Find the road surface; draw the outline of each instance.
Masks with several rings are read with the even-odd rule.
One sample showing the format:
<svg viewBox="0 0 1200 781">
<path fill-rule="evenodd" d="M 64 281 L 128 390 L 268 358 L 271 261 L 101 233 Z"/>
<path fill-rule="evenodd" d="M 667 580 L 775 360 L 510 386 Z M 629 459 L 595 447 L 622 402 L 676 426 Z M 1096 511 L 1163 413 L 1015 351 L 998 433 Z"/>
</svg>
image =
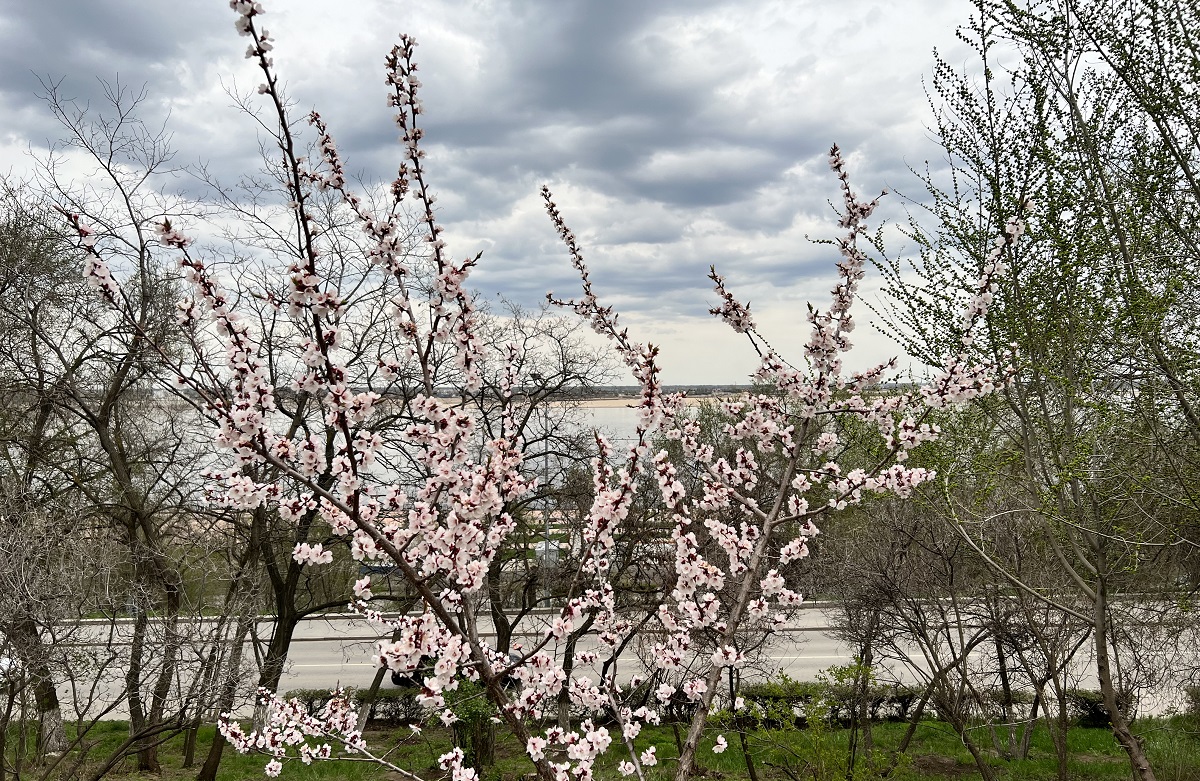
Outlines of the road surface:
<svg viewBox="0 0 1200 781">
<path fill-rule="evenodd" d="M 297 628 L 280 690 L 332 688 L 336 686 L 367 687 L 377 671 L 373 660 L 376 642 L 391 633 L 356 618 L 340 616 L 307 620 Z M 811 680 L 821 671 L 836 665 L 844 665 L 853 661 L 849 650 L 830 634 L 833 616 L 827 606 L 813 604 L 798 612 L 796 618 L 777 635 L 753 671 L 766 675 L 782 672 L 796 680 Z M 120 696 L 123 668 L 109 669 L 107 680 L 96 682 L 95 703 L 110 703 Z M 1086 658 L 1081 658 L 1075 672 L 1080 688 L 1097 688 L 1093 669 Z M 1173 691 L 1142 702 L 1141 713 L 1163 713 L 1172 703 Z M 618 671 L 618 680 L 624 680 L 643 671 L 634 654 L 628 652 Z M 879 673 L 880 680 L 897 679 L 907 683 L 915 683 L 910 673 L 893 664 L 890 669 Z M 68 708 L 73 700 L 73 689 L 68 683 L 59 687 L 60 698 Z M 518 634 L 513 639 L 531 645 L 543 636 L 537 633 Z M 123 703 L 106 718 L 124 718 L 128 715 Z M 576 649 L 582 651 L 595 646 L 594 639 L 584 638 Z M 269 632 L 269 623 L 263 623 L 262 632 Z M 248 649 L 246 659 L 254 658 Z M 97 626 L 97 635 L 105 629 Z"/>
</svg>

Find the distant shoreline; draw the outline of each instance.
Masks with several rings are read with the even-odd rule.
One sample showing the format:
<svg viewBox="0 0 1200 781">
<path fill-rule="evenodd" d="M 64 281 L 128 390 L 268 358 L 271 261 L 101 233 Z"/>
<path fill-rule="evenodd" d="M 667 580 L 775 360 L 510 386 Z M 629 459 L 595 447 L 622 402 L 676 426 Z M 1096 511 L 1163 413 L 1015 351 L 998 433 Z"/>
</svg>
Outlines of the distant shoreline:
<svg viewBox="0 0 1200 781">
<path fill-rule="evenodd" d="M 555 406 L 572 406 L 592 409 L 603 408 L 637 407 L 640 398 L 633 396 L 625 397 L 606 397 L 560 400 L 555 400 L 550 403 Z M 685 398 L 684 403 L 690 406 L 698 404 L 703 401 L 719 401 L 737 394 L 722 394 L 720 395 L 690 396 Z"/>
</svg>

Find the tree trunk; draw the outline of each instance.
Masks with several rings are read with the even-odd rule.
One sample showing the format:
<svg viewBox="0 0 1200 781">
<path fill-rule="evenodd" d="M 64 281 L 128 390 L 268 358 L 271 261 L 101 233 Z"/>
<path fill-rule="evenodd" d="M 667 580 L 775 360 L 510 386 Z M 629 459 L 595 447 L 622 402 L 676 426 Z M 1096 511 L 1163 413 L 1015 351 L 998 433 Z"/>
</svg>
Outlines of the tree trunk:
<svg viewBox="0 0 1200 781">
<path fill-rule="evenodd" d="M 708 711 L 719 683 L 722 668 L 718 666 L 713 666 L 706 677 L 706 689 L 693 717 L 680 755 L 674 781 L 689 781 L 695 771 L 695 758 L 698 748 L 700 739 L 707 723 Z"/>
<path fill-rule="evenodd" d="M 504 611 L 502 588 L 502 556 L 496 555 L 489 564 L 488 579 L 488 595 L 490 612 L 496 637 L 495 648 L 500 654 L 506 654 L 510 651 L 512 632 L 512 625 Z"/>
<path fill-rule="evenodd" d="M 148 730 L 158 732 L 165 719 L 182 641 L 178 629 L 182 597 L 180 579 L 153 539 L 139 541 L 136 530 L 142 529 L 149 535 L 140 513 L 131 511 L 128 523 L 129 545 L 134 562 L 135 582 L 148 594 L 157 589 L 163 593 L 163 616 L 156 622 L 162 625 L 163 642 L 159 650 L 159 669 L 151 691 L 148 711 L 141 692 L 150 624 L 145 605 L 138 605 L 127 684 L 129 688 L 130 714 L 130 735 L 136 736 Z M 144 772 L 159 773 L 158 735 L 137 741 L 138 770 Z"/>
<path fill-rule="evenodd" d="M 1008 667 L 1001 637 L 997 634 L 994 638 L 1001 684 L 1001 705 L 1003 722 L 1007 730 L 1007 739 L 1003 744 L 993 730 L 993 737 L 997 751 L 1007 762 L 1014 759 L 1017 749 L 1016 721 L 1015 717 L 1013 697 Z M 999 611 L 999 597 L 996 601 L 996 610 Z"/>
<path fill-rule="evenodd" d="M 946 707 L 946 717 L 971 755 L 984 781 L 996 781 L 996 775 L 994 769 L 987 763 L 987 759 L 976 743 L 970 736 L 969 724 L 958 708 Z"/>
<path fill-rule="evenodd" d="M 39 678 L 35 685 L 35 697 L 39 724 L 38 757 L 58 756 L 66 752 L 69 745 L 66 735 L 63 717 L 55 686 L 46 670 L 46 677 Z"/>
<path fill-rule="evenodd" d="M 218 712 L 223 713 L 231 709 L 236 697 L 238 681 L 237 672 L 240 667 L 245 641 L 255 617 L 244 613 L 239 619 L 239 623 L 229 660 L 228 671 L 217 705 Z M 227 741 L 218 729 L 205 760 L 197 776 L 197 781 L 215 781 L 216 776 Z"/>
<path fill-rule="evenodd" d="M 1095 590 L 1094 639 L 1097 671 L 1101 692 L 1110 721 L 1113 735 L 1128 755 L 1134 777 L 1140 781 L 1156 781 L 1155 774 L 1139 740 L 1130 730 L 1128 721 L 1120 706 L 1111 673 L 1107 632 L 1107 597 L 1104 573 L 1100 573 Z"/>
<path fill-rule="evenodd" d="M 1038 721 L 1038 714 L 1044 695 L 1044 685 L 1036 688 L 1033 701 L 1025 724 L 1022 729 L 1018 750 L 1018 758 L 1025 761 L 1028 757 L 1033 733 Z"/>
<path fill-rule="evenodd" d="M 3 715 L 0 719 L 0 781 L 7 781 L 8 775 L 7 739 L 12 716 L 14 701 L 17 695 L 17 689 L 14 683 L 10 681 L 3 686 L 6 700 Z"/>
<path fill-rule="evenodd" d="M 173 684 L 182 641 L 178 628 L 180 605 L 180 595 L 177 589 L 168 586 L 167 605 L 167 613 L 161 620 L 164 636 L 162 651 L 162 663 L 151 694 L 150 723 L 153 727 L 162 724 L 166 718 L 168 705 L 174 704 L 171 689 Z M 155 748 L 155 761 L 157 762 L 157 748 Z M 182 708 L 177 715 L 183 717 Z"/>
<path fill-rule="evenodd" d="M 26 666 L 28 679 L 33 685 L 37 717 L 40 727 L 37 749 L 38 757 L 62 754 L 67 750 L 68 745 L 60 704 L 51 671 L 46 662 L 46 650 L 36 624 L 31 615 L 24 614 L 11 625 L 9 639 L 18 657 Z"/>
<path fill-rule="evenodd" d="M 576 648 L 578 639 L 590 629 L 594 621 L 594 616 L 589 615 L 580 627 L 569 634 L 564 647 L 563 670 L 569 682 L 572 673 Z M 563 686 L 558 696 L 557 704 L 558 708 L 557 723 L 560 729 L 570 731 L 570 710 L 571 704 L 569 686 Z"/>
<path fill-rule="evenodd" d="M 753 756 L 749 749 L 746 733 L 747 720 L 737 707 L 740 688 L 740 678 L 734 667 L 730 666 L 728 670 L 728 682 L 730 709 L 733 717 L 733 722 L 738 734 L 740 746 L 749 781 L 759 781 Z M 677 727 L 674 732 L 678 748 L 679 738 Z"/>
<path fill-rule="evenodd" d="M 916 705 L 907 716 L 909 721 L 908 727 L 896 750 L 899 755 L 906 752 L 914 737 L 917 729 L 923 716 L 926 705 L 931 695 L 931 690 L 928 686 L 919 699 Z"/>
<path fill-rule="evenodd" d="M 266 533 L 267 516 L 256 512 L 255 517 L 256 530 L 253 534 L 257 543 L 259 560 L 263 561 L 271 586 L 275 609 L 275 618 L 270 639 L 257 686 L 277 692 L 288 657 L 293 636 L 302 614 L 296 603 L 303 566 L 287 554 L 286 564 L 280 569 L 271 536 Z M 317 517 L 315 510 L 305 513 L 295 528 L 293 538 L 297 543 L 306 540 Z M 256 703 L 254 714 L 254 728 L 258 729 L 264 724 L 266 714 L 262 706 Z M 316 482 L 320 488 L 328 488 L 332 483 L 331 473 L 323 472 Z"/>
<path fill-rule="evenodd" d="M 277 693 L 290 650 L 290 645 L 299 621 L 299 614 L 293 610 L 285 608 L 285 612 L 277 616 L 260 675 L 258 686 Z M 262 705 L 256 703 L 254 714 L 254 728 L 259 730 L 266 722 L 266 712 Z"/>
<path fill-rule="evenodd" d="M 389 668 L 385 665 L 381 665 L 377 669 L 370 686 L 367 691 L 365 696 L 360 695 L 361 704 L 359 709 L 358 722 L 365 729 L 372 705 L 375 701 L 385 676 L 389 674 Z M 394 643 L 400 641 L 402 634 L 402 629 L 396 628 L 389 639 Z"/>
<path fill-rule="evenodd" d="M 1049 708 L 1044 709 L 1046 723 L 1055 749 L 1056 761 L 1056 776 L 1058 781 L 1068 781 L 1069 774 L 1068 759 L 1067 734 L 1070 724 L 1068 709 L 1064 687 L 1056 680 L 1054 684 L 1057 713 L 1051 714 Z"/>
<path fill-rule="evenodd" d="M 873 648 L 872 637 L 877 620 L 872 620 L 870 634 L 863 645 L 859 661 L 859 669 L 856 682 L 856 711 L 853 723 L 856 732 L 861 731 L 861 741 L 862 753 L 867 762 L 871 761 L 873 750 L 873 741 L 872 720 L 870 708 L 870 686 L 873 663 Z M 857 757 L 858 740 L 856 734 L 848 762 L 848 775 L 853 775 Z"/>
<path fill-rule="evenodd" d="M 477 717 L 470 720 L 455 722 L 452 729 L 456 746 L 463 749 L 466 755 L 464 765 L 481 770 L 495 764 L 495 726 L 490 719 Z"/>
<path fill-rule="evenodd" d="M 185 769 L 189 769 L 194 765 L 195 752 L 199 722 L 197 718 L 185 732 L 183 759 L 181 767 Z"/>
<path fill-rule="evenodd" d="M 130 660 L 126 675 L 127 701 L 129 712 L 129 734 L 132 739 L 146 731 L 148 721 L 146 711 L 141 692 L 141 683 L 148 626 L 148 616 L 143 606 L 135 605 L 134 629 L 130 646 Z M 159 772 L 156 747 L 151 744 L 137 748 L 138 770 L 142 772 Z"/>
</svg>

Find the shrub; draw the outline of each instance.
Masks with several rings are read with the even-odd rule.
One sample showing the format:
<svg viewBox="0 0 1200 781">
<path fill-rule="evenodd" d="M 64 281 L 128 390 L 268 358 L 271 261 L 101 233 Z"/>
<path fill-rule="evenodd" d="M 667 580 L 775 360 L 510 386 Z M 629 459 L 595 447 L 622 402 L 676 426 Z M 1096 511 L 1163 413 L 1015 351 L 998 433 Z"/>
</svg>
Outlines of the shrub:
<svg viewBox="0 0 1200 781">
<path fill-rule="evenodd" d="M 799 681 L 782 674 L 777 678 L 743 687 L 741 694 L 749 706 L 748 710 L 758 714 L 758 719 L 766 726 L 781 726 L 786 722 L 801 727 L 807 726 L 808 716 L 818 710 L 824 711 L 826 720 L 832 724 L 847 724 L 851 721 L 855 705 L 855 693 L 852 683 L 835 679 Z M 920 696 L 920 692 L 908 686 L 873 684 L 868 689 L 868 708 L 872 721 L 904 721 Z"/>
<path fill-rule="evenodd" d="M 1185 699 L 1185 714 L 1192 717 L 1200 718 L 1200 685 L 1191 685 L 1183 687 L 1183 691 Z"/>
<path fill-rule="evenodd" d="M 1111 721 L 1104 703 L 1103 697 L 1100 691 L 1088 689 L 1069 689 L 1067 693 L 1068 706 L 1075 717 L 1079 726 L 1087 728 L 1105 728 L 1111 726 Z M 1118 705 L 1123 715 L 1128 718 L 1131 710 L 1132 698 L 1128 693 L 1118 693 Z"/>
<path fill-rule="evenodd" d="M 425 716 L 425 710 L 416 699 L 419 690 L 409 688 L 400 689 L 379 689 L 372 698 L 366 699 L 367 692 L 360 693 L 350 690 L 351 696 L 360 702 L 369 702 L 366 719 L 367 724 L 410 724 L 422 721 Z M 298 699 L 304 704 L 309 715 L 318 716 L 331 697 L 331 692 L 327 689 L 299 689 L 286 692 L 285 699 Z"/>
</svg>

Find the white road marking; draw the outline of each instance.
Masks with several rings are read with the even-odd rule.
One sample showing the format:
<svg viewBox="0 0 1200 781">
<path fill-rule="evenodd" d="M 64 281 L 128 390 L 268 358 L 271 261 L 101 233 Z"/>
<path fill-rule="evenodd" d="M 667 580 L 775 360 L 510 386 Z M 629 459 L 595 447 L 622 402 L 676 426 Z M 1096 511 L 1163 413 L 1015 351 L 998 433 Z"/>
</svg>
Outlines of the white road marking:
<svg viewBox="0 0 1200 781">
<path fill-rule="evenodd" d="M 851 657 L 844 655 L 802 655 L 800 656 L 771 656 L 770 659 L 785 660 L 791 660 L 800 659 L 804 660 L 825 659 L 847 659 Z"/>
</svg>

